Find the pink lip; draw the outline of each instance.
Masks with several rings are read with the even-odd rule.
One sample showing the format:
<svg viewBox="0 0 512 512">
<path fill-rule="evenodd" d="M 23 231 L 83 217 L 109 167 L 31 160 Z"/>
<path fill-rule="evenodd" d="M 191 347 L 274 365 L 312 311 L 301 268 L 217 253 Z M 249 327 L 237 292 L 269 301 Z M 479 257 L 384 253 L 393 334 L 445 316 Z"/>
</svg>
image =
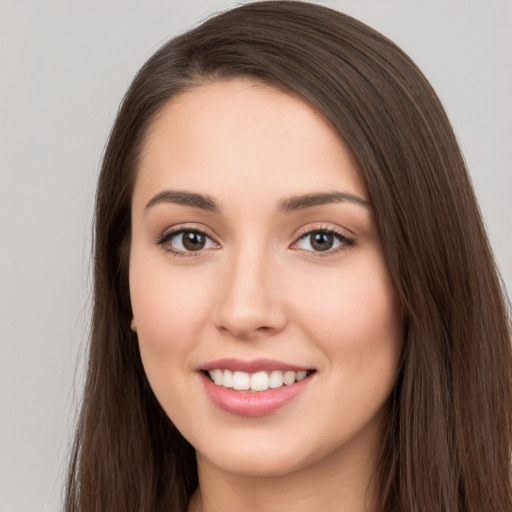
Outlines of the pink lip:
<svg viewBox="0 0 512 512">
<path fill-rule="evenodd" d="M 288 371 L 300 371 L 311 370 L 311 368 L 290 364 L 275 360 L 262 358 L 251 360 L 250 361 L 231 358 L 226 358 L 209 362 L 201 366 L 198 370 L 212 370 L 216 369 L 236 371 L 243 371 L 247 373 L 255 373 L 259 371 L 271 371 L 275 370 Z"/>
<path fill-rule="evenodd" d="M 250 361 L 245 361 L 234 359 L 222 359 L 207 363 L 201 367 L 198 373 L 208 396 L 218 407 L 227 412 L 235 415 L 251 417 L 266 415 L 280 408 L 297 396 L 311 383 L 314 374 L 309 375 L 302 380 L 293 384 L 258 392 L 240 391 L 218 385 L 205 375 L 204 371 L 218 369 L 254 373 L 259 371 L 288 370 L 295 371 L 308 370 L 308 368 L 267 359 L 258 359 Z"/>
</svg>

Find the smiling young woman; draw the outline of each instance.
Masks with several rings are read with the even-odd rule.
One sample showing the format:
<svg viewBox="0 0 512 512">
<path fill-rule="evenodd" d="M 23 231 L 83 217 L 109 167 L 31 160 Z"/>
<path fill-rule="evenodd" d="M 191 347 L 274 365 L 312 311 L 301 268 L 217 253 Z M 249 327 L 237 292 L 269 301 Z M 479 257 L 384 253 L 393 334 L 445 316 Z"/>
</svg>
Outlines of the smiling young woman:
<svg viewBox="0 0 512 512">
<path fill-rule="evenodd" d="M 95 254 L 95 301 L 88 376 L 68 485 L 66 511 L 169 511 L 284 510 L 506 512 L 512 508 L 510 470 L 512 383 L 509 321 L 494 264 L 463 161 L 442 107 L 422 74 L 395 45 L 368 27 L 338 12 L 304 2 L 268 2 L 245 5 L 220 15 L 165 45 L 143 66 L 126 95 L 107 146 L 97 194 Z"/>
<path fill-rule="evenodd" d="M 263 498 L 253 477 L 273 476 L 287 490 L 303 480 L 301 494 L 308 496 L 319 484 L 310 474 L 323 474 L 324 491 L 312 501 L 318 509 L 354 507 L 364 496 L 381 440 L 388 399 L 397 376 L 403 341 L 402 318 L 387 269 L 364 183 L 348 149 L 325 119 L 303 100 L 260 83 L 243 79 L 231 79 L 197 87 L 170 100 L 148 131 L 146 144 L 141 153 L 132 199 L 132 227 L 129 271 L 133 329 L 137 332 L 143 365 L 150 384 L 165 413 L 196 450 L 201 492 L 207 510 L 230 510 L 230 494 L 218 493 L 218 479 L 230 482 L 235 474 L 238 487 L 243 474 L 251 484 L 251 503 Z M 341 493 L 335 481 L 348 489 Z"/>
</svg>

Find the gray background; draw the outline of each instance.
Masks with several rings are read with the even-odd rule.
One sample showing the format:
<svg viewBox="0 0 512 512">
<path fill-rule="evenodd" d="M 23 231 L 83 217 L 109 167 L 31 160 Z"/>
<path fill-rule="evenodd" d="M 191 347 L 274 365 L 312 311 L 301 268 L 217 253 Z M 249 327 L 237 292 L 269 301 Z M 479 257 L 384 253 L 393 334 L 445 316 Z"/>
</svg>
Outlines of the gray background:
<svg viewBox="0 0 512 512">
<path fill-rule="evenodd" d="M 136 70 L 164 41 L 212 13 L 236 2 L 202 1 L 40 1 L 0 0 L 0 512 L 59 510 L 66 457 L 81 386 L 82 368 L 79 355 L 84 351 L 90 304 L 90 229 L 95 182 L 104 144 L 121 98 Z M 411 55 L 433 84 L 448 111 L 469 166 L 500 267 L 508 288 L 512 291 L 511 196 L 512 101 L 511 50 L 512 1 L 359 1 L 318 1 L 353 15 L 387 35 Z"/>
</svg>

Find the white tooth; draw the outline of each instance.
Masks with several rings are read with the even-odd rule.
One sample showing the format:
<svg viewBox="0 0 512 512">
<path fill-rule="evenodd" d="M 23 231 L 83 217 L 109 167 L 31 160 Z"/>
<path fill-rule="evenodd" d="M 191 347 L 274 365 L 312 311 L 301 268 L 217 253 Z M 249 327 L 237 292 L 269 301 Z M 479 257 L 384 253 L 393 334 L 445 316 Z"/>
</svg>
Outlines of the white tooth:
<svg viewBox="0 0 512 512">
<path fill-rule="evenodd" d="M 296 375 L 296 381 L 300 381 L 304 379 L 306 377 L 307 373 L 307 371 L 298 371 Z"/>
<path fill-rule="evenodd" d="M 211 372 L 210 371 L 210 375 L 213 379 L 215 384 L 220 385 L 224 384 L 223 383 L 223 375 L 221 370 L 220 369 L 216 369 Z"/>
<path fill-rule="evenodd" d="M 250 386 L 250 376 L 248 373 L 240 371 L 235 371 L 233 374 L 233 389 L 238 390 L 249 390 Z"/>
<path fill-rule="evenodd" d="M 250 389 L 254 391 L 264 391 L 268 389 L 269 385 L 269 377 L 265 371 L 261 371 L 253 374 L 250 379 Z"/>
<path fill-rule="evenodd" d="M 227 388 L 232 388 L 233 386 L 233 373 L 229 370 L 224 370 L 223 375 L 223 386 Z"/>
<path fill-rule="evenodd" d="M 272 388 L 277 388 L 282 386 L 283 384 L 283 374 L 281 371 L 275 370 L 270 374 L 269 383 L 269 387 Z"/>
<path fill-rule="evenodd" d="M 283 381 L 285 385 L 290 385 L 294 383 L 296 378 L 296 372 L 292 371 L 286 371 L 283 377 Z"/>
</svg>

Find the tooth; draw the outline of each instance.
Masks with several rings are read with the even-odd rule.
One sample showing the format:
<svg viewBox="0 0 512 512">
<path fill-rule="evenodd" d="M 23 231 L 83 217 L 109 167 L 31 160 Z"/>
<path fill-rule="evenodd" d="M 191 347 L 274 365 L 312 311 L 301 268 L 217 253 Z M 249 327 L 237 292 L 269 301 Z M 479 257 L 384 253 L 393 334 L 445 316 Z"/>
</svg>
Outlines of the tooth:
<svg viewBox="0 0 512 512">
<path fill-rule="evenodd" d="M 282 386 L 283 384 L 283 374 L 281 371 L 275 370 L 270 374 L 269 383 L 269 387 L 272 388 L 277 388 Z"/>
<path fill-rule="evenodd" d="M 296 381 L 300 381 L 304 379 L 306 377 L 307 373 L 307 371 L 298 371 L 296 375 Z"/>
<path fill-rule="evenodd" d="M 223 383 L 223 375 L 221 370 L 220 369 L 216 369 L 211 372 L 210 371 L 210 375 L 213 379 L 215 384 L 220 385 L 224 384 Z"/>
<path fill-rule="evenodd" d="M 250 389 L 254 391 L 264 391 L 268 389 L 269 385 L 269 377 L 265 371 L 261 371 L 253 374 L 250 379 Z"/>
<path fill-rule="evenodd" d="M 285 385 L 290 385 L 294 383 L 296 378 L 296 372 L 292 371 L 286 371 L 283 377 L 283 381 Z"/>
<path fill-rule="evenodd" d="M 235 371 L 233 374 L 233 389 L 238 390 L 249 390 L 250 386 L 250 376 L 248 373 L 240 371 Z"/>
<path fill-rule="evenodd" d="M 232 388 L 236 390 L 241 390 L 264 391 L 268 389 L 278 388 L 284 385 L 290 385 L 297 381 L 298 382 L 304 379 L 307 375 L 307 371 L 302 370 L 297 372 L 293 371 L 287 371 L 285 372 L 277 370 L 270 372 L 270 376 L 266 371 L 261 371 L 254 374 L 250 374 L 242 371 L 237 371 L 233 372 L 229 370 L 214 369 L 208 372 L 211 378 L 215 384 L 228 388 Z"/>
<path fill-rule="evenodd" d="M 233 373 L 229 370 L 225 370 L 223 373 L 223 386 L 227 388 L 229 388 L 233 387 Z"/>
</svg>

